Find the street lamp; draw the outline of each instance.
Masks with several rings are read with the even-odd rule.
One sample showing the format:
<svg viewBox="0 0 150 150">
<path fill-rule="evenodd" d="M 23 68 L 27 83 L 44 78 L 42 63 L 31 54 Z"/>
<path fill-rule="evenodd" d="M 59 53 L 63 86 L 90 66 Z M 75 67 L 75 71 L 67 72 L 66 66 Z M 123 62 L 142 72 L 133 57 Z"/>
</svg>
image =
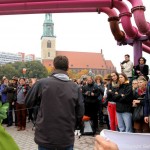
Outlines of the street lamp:
<svg viewBox="0 0 150 150">
<path fill-rule="evenodd" d="M 88 75 L 94 77 L 95 75 L 90 68 Z"/>
<path fill-rule="evenodd" d="M 23 77 L 25 77 L 27 69 L 25 68 L 22 69 Z"/>
</svg>

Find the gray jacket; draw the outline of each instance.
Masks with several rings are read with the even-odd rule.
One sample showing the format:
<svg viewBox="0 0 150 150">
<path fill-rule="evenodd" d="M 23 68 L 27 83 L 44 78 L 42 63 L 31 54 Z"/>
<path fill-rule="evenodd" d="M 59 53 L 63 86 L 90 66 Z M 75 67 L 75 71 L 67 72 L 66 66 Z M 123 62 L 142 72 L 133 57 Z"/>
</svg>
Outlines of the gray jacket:
<svg viewBox="0 0 150 150">
<path fill-rule="evenodd" d="M 60 70 L 56 70 L 49 78 L 42 79 L 36 83 L 35 84 L 29 91 L 26 97 L 26 103 L 27 107 L 33 107 L 39 103 L 40 105 L 36 121 L 35 140 L 37 144 L 46 148 L 63 148 L 74 144 L 74 131 L 77 118 L 78 119 L 82 118 L 82 117 L 84 113 L 84 107 L 82 95 L 80 88 L 75 83 L 70 80 L 66 73 Z"/>
</svg>

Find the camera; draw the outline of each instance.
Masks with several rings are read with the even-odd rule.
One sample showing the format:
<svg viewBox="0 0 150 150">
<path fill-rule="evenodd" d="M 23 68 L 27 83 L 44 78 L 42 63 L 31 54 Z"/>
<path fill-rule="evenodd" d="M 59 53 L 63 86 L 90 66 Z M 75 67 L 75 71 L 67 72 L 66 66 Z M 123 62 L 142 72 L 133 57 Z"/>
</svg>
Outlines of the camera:
<svg viewBox="0 0 150 150">
<path fill-rule="evenodd" d="M 144 100 L 144 97 L 138 97 L 140 98 L 136 98 L 139 100 Z"/>
<path fill-rule="evenodd" d="M 91 96 L 91 91 L 86 91 L 89 93 L 86 95 Z"/>
</svg>

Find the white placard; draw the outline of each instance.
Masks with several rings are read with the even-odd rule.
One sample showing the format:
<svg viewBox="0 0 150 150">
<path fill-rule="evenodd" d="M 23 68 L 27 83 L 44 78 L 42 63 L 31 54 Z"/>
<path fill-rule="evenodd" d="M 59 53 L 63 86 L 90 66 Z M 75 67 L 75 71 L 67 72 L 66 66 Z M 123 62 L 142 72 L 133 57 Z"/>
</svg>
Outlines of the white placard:
<svg viewBox="0 0 150 150">
<path fill-rule="evenodd" d="M 119 150 L 150 150 L 150 134 L 146 133 L 132 133 L 122 132 L 107 130 L 105 129 L 101 131 L 100 135 L 114 142 L 118 145 Z"/>
</svg>

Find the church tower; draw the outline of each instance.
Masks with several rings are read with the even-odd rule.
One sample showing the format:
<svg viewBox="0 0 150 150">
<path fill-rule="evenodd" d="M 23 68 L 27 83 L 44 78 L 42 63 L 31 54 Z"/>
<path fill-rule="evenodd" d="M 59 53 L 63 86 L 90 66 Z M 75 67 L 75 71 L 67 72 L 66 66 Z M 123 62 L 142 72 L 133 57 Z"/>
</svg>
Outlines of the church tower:
<svg viewBox="0 0 150 150">
<path fill-rule="evenodd" d="M 56 55 L 56 45 L 55 47 L 56 41 L 56 37 L 54 35 L 54 24 L 52 20 L 52 14 L 45 14 L 45 19 L 43 25 L 43 34 L 41 38 L 41 56 L 42 62 L 50 60 L 53 60 Z"/>
</svg>

